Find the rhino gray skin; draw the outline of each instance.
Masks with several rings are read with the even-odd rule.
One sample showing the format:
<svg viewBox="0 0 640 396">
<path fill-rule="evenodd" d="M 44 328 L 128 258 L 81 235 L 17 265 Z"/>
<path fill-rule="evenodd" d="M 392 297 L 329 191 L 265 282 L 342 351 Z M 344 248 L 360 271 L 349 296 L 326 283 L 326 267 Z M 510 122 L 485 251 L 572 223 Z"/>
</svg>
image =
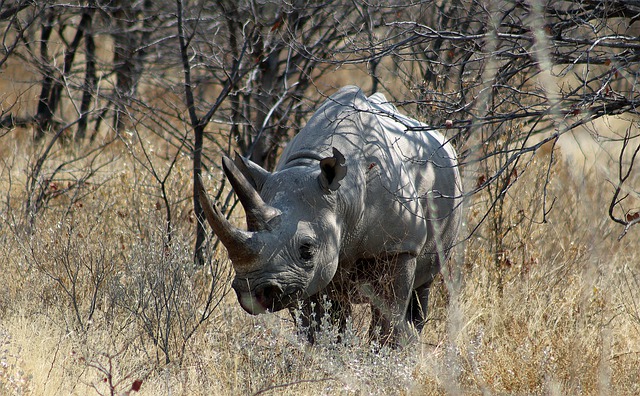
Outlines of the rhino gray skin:
<svg viewBox="0 0 640 396">
<path fill-rule="evenodd" d="M 241 230 L 230 224 L 215 206 L 211 206 L 199 180 L 200 197 L 208 221 L 228 251 L 236 273 L 232 286 L 242 307 L 251 314 L 302 307 L 300 321 L 310 328 L 309 338 L 313 341 L 314 317 L 318 319 L 330 304 L 332 319 L 343 327 L 351 311 L 351 303 L 369 302 L 372 307 L 371 335 L 396 343 L 405 335 L 414 335 L 411 324 L 419 332 L 424 325 L 429 288 L 456 239 L 461 217 L 461 185 L 455 151 L 442 135 L 403 115 L 379 93 L 367 98 L 359 88 L 348 85 L 326 100 L 300 132 L 286 147 L 273 174 L 245 158 L 223 159 L 223 169 L 245 209 L 248 231 Z M 321 303 L 327 297 L 331 303 Z"/>
</svg>

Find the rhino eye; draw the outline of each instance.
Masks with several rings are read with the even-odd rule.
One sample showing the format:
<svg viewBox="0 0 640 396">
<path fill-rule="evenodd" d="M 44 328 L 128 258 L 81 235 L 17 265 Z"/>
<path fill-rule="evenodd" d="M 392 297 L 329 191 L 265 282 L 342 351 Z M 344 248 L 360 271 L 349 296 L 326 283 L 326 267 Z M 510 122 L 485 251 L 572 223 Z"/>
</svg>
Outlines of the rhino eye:
<svg viewBox="0 0 640 396">
<path fill-rule="evenodd" d="M 315 251 L 313 244 L 310 242 L 305 242 L 301 244 L 299 248 L 300 258 L 305 261 L 308 261 L 312 259 L 314 255 L 314 249 Z"/>
</svg>

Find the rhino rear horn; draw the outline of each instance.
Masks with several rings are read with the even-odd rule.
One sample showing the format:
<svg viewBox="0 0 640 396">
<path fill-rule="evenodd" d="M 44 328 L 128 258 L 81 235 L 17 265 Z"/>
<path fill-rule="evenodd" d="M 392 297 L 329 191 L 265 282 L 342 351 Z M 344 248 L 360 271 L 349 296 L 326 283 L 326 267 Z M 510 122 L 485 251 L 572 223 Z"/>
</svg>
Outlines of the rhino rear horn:
<svg viewBox="0 0 640 396">
<path fill-rule="evenodd" d="M 199 174 L 195 180 L 199 201 L 203 209 L 206 218 L 213 230 L 227 250 L 230 258 L 234 263 L 249 263 L 257 254 L 256 249 L 252 246 L 251 241 L 252 233 L 241 230 L 232 225 L 216 206 L 212 205 L 209 200 L 202 181 Z"/>
<path fill-rule="evenodd" d="M 268 222 L 282 213 L 279 210 L 268 205 L 262 200 L 256 189 L 247 179 L 232 160 L 225 156 L 223 159 L 223 169 L 233 188 L 245 210 L 246 216 L 247 227 L 249 231 L 259 231 L 269 229 Z"/>
<path fill-rule="evenodd" d="M 245 177 L 256 190 L 260 192 L 265 181 L 270 175 L 270 172 L 261 167 L 257 164 L 247 158 L 243 158 L 241 155 L 236 152 L 234 159 L 234 163 Z"/>
<path fill-rule="evenodd" d="M 334 146 L 333 151 L 333 156 L 320 160 L 320 166 L 321 172 L 319 178 L 320 185 L 324 191 L 329 192 L 337 190 L 340 186 L 339 181 L 345 177 L 347 172 L 347 166 L 344 165 L 345 159 L 343 155 Z"/>
</svg>

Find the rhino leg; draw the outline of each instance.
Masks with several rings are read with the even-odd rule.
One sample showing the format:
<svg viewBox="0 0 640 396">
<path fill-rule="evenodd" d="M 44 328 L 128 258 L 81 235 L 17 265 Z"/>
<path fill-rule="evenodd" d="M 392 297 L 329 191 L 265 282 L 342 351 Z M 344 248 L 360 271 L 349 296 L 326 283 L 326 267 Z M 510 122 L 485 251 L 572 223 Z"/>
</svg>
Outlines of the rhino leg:
<svg viewBox="0 0 640 396">
<path fill-rule="evenodd" d="M 297 327 L 305 333 L 309 342 L 314 344 L 317 332 L 322 331 L 321 324 L 322 318 L 329 314 L 331 324 L 338 327 L 339 332 L 343 333 L 346 327 L 347 320 L 351 314 L 351 304 L 345 301 L 341 301 L 337 299 L 331 299 L 325 294 L 321 292 L 301 302 L 300 309 L 290 309 L 291 314 Z"/>
<path fill-rule="evenodd" d="M 411 297 L 407 311 L 406 318 L 408 322 L 413 324 L 416 330 L 420 333 L 425 325 L 427 314 L 429 291 L 430 290 L 428 285 L 422 285 L 414 290 Z"/>
<path fill-rule="evenodd" d="M 412 295 L 416 264 L 416 257 L 407 253 L 392 256 L 386 264 L 390 270 L 386 273 L 392 274 L 392 280 L 382 277 L 372 283 L 372 289 L 367 293 L 371 302 L 372 310 L 372 319 L 369 333 L 372 339 L 376 339 L 382 344 L 388 344 L 395 346 L 402 344 L 414 337 L 414 331 L 407 321 L 407 312 Z"/>
</svg>

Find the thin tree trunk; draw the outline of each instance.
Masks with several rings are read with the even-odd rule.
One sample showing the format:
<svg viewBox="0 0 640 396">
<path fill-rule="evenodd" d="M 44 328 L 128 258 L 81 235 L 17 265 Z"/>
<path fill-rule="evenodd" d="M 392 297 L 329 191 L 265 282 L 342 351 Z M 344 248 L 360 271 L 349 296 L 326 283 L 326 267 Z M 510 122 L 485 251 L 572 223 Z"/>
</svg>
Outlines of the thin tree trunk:
<svg viewBox="0 0 640 396">
<path fill-rule="evenodd" d="M 35 118 L 38 127 L 36 130 L 35 140 L 38 141 L 43 138 L 49 125 L 53 112 L 49 104 L 50 93 L 53 85 L 53 80 L 52 71 L 50 67 L 51 61 L 48 50 L 48 44 L 53 29 L 53 25 L 55 18 L 53 11 L 49 11 L 45 21 L 42 26 L 41 30 L 40 45 L 40 61 L 44 70 L 43 80 Z"/>
<path fill-rule="evenodd" d="M 58 106 L 64 84 L 63 77 L 69 75 L 73 65 L 78 48 L 84 36 L 84 32 L 91 23 L 92 11 L 88 10 L 83 14 L 73 40 L 69 45 L 65 53 L 62 73 L 62 77 L 56 80 L 53 74 L 55 73 L 53 69 L 48 67 L 50 61 L 48 51 L 48 43 L 52 30 L 55 15 L 49 15 L 48 23 L 43 26 L 41 48 L 41 54 L 42 62 L 46 64 L 47 70 L 43 82 L 36 118 L 39 126 L 36 137 L 37 140 L 42 138 L 51 125 L 54 113 Z M 60 36 L 64 28 L 62 26 Z"/>
<path fill-rule="evenodd" d="M 85 139 L 88 120 L 88 115 L 93 97 L 93 93 L 95 90 L 97 80 L 96 71 L 95 48 L 95 43 L 92 32 L 88 30 L 85 33 L 85 54 L 86 60 L 85 71 L 85 75 L 82 98 L 80 108 L 80 118 L 75 136 L 75 141 L 79 142 Z M 94 11 L 90 9 L 85 12 L 89 13 L 89 24 L 91 21 L 91 15 Z"/>
</svg>

